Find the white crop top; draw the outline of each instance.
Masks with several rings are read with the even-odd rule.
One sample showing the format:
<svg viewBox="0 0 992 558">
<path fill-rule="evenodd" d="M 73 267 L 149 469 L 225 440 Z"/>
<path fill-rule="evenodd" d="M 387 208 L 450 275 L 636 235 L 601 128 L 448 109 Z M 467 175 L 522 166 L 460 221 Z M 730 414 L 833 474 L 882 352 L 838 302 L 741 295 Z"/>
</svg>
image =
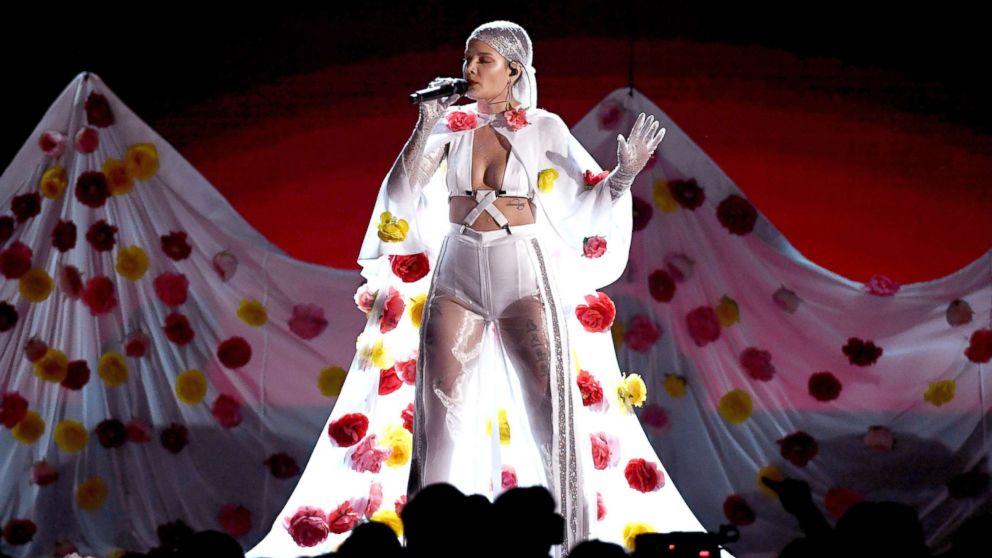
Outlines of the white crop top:
<svg viewBox="0 0 992 558">
<path fill-rule="evenodd" d="M 465 192 L 473 189 L 472 182 L 472 156 L 474 136 L 474 131 L 457 136 L 451 141 L 448 148 L 447 161 L 448 166 L 446 179 L 449 196 L 472 196 L 472 192 Z M 497 196 L 516 196 L 533 198 L 533 193 L 526 175 L 525 170 L 515 154 L 511 153 L 507 161 L 503 178 L 502 190 L 496 191 Z"/>
</svg>

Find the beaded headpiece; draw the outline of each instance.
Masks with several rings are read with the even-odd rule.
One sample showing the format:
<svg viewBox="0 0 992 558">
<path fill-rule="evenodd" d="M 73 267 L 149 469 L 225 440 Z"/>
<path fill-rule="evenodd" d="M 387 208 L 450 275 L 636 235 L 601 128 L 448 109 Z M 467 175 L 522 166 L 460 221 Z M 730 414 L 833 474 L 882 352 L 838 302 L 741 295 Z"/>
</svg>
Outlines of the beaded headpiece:
<svg viewBox="0 0 992 558">
<path fill-rule="evenodd" d="M 479 26 L 474 30 L 466 41 L 466 49 L 471 40 L 475 39 L 484 42 L 510 62 L 516 63 L 523 69 L 523 73 L 514 84 L 512 90 L 512 96 L 523 105 L 522 108 L 532 108 L 536 106 L 537 98 L 536 71 L 532 65 L 533 59 L 533 52 L 532 43 L 526 31 L 520 26 L 512 22 L 504 20 L 496 20 Z"/>
</svg>

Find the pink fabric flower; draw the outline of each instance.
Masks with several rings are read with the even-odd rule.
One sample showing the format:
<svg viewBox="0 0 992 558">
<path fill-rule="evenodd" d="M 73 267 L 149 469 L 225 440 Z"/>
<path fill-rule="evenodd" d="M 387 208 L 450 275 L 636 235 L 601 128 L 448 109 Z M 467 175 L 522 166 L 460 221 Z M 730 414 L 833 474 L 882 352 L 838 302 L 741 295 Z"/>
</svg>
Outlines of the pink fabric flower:
<svg viewBox="0 0 992 558">
<path fill-rule="evenodd" d="M 299 508 L 293 516 L 284 519 L 284 526 L 296 544 L 301 547 L 312 547 L 324 541 L 330 533 L 327 517 L 318 507 L 304 506 Z"/>
<path fill-rule="evenodd" d="M 665 268 L 672 279 L 676 282 L 684 282 L 692 277 L 695 265 L 695 261 L 686 255 L 679 253 L 674 253 L 665 257 Z"/>
<path fill-rule="evenodd" d="M 383 460 L 387 458 L 391 453 L 391 449 L 380 449 L 376 447 L 377 435 L 371 434 L 365 438 L 362 442 L 357 445 L 351 454 L 352 469 L 359 472 L 367 472 L 377 473 L 380 471 Z"/>
<path fill-rule="evenodd" d="M 884 275 L 876 274 L 870 278 L 868 282 L 864 284 L 864 290 L 870 294 L 878 296 L 891 296 L 897 293 L 900 288 L 900 284 L 894 280 Z"/>
<path fill-rule="evenodd" d="M 370 485 L 369 493 L 367 497 L 359 498 L 351 501 L 352 509 L 361 511 L 361 515 L 370 519 L 373 515 L 381 506 L 383 498 L 382 484 L 374 480 Z"/>
<path fill-rule="evenodd" d="M 477 125 L 477 116 L 473 113 L 465 111 L 455 111 L 446 116 L 446 122 L 449 129 L 453 131 L 460 131 L 474 129 Z"/>
<path fill-rule="evenodd" d="M 163 272 L 154 279 L 153 284 L 154 289 L 157 296 L 165 305 L 174 307 L 183 304 L 187 299 L 188 293 L 189 281 L 183 273 L 171 272 Z"/>
<path fill-rule="evenodd" d="M 518 486 L 518 478 L 515 469 L 509 465 L 503 465 L 501 471 L 501 485 L 503 490 L 507 490 Z"/>
<path fill-rule="evenodd" d="M 601 521 L 606 517 L 607 511 L 603 497 L 601 493 L 597 492 L 596 494 L 597 500 L 597 520 Z"/>
<path fill-rule="evenodd" d="M 712 307 L 702 306 L 695 309 L 689 312 L 686 317 L 686 321 L 690 336 L 698 347 L 702 347 L 711 342 L 715 341 L 719 338 L 721 333 L 720 324 L 716 313 Z"/>
<path fill-rule="evenodd" d="M 610 101 L 602 104 L 600 108 L 597 112 L 597 119 L 599 128 L 602 129 L 616 130 L 619 126 L 624 113 L 622 106 L 618 103 L 614 101 Z"/>
<path fill-rule="evenodd" d="M 520 108 L 504 111 L 503 114 L 508 128 L 512 131 L 516 131 L 530 124 L 526 117 L 526 109 Z"/>
<path fill-rule="evenodd" d="M 597 258 L 602 256 L 605 252 L 607 248 L 607 241 L 601 236 L 591 236 L 583 238 L 583 255 L 588 258 Z"/>
<path fill-rule="evenodd" d="M 780 308 L 789 313 L 794 314 L 798 310 L 801 300 L 795 292 L 782 286 L 773 294 L 773 300 Z"/>
<path fill-rule="evenodd" d="M 330 531 L 337 534 L 344 533 L 351 530 L 358 522 L 360 518 L 358 514 L 354 509 L 350 501 L 346 501 L 327 515 L 327 523 Z"/>
<path fill-rule="evenodd" d="M 31 468 L 31 482 L 39 486 L 45 486 L 51 484 L 57 480 L 59 476 L 58 470 L 50 463 L 46 460 L 41 460 L 33 464 Z"/>
<path fill-rule="evenodd" d="M 232 504 L 225 504 L 218 514 L 218 522 L 225 531 L 233 537 L 238 538 L 248 533 L 251 528 L 251 515 L 249 510 L 242 505 Z"/>
<path fill-rule="evenodd" d="M 238 260 L 234 254 L 225 250 L 217 253 L 212 260 L 212 266 L 215 272 L 222 281 L 226 282 L 230 280 L 236 272 L 238 265 Z"/>
<path fill-rule="evenodd" d="M 407 500 L 407 496 L 404 494 L 399 497 L 394 503 L 394 508 L 398 516 L 402 513 L 402 509 L 405 507 Z"/>
<path fill-rule="evenodd" d="M 771 362 L 771 356 L 770 352 L 752 347 L 748 347 L 740 354 L 739 361 L 750 377 L 759 381 L 768 381 L 772 379 L 775 374 L 776 370 L 774 366 Z"/>
<path fill-rule="evenodd" d="M 60 265 L 58 269 L 58 285 L 60 290 L 69 298 L 74 300 L 81 297 L 84 289 L 83 281 L 79 270 L 75 266 L 69 265 Z"/>
<path fill-rule="evenodd" d="M 657 434 L 664 434 L 670 427 L 670 416 L 668 411 L 664 408 L 653 404 L 648 404 L 643 410 L 640 417 L 642 422 L 651 430 Z"/>
<path fill-rule="evenodd" d="M 394 366 L 397 373 L 404 383 L 411 385 L 415 385 L 416 378 L 417 358 L 412 358 L 404 361 L 397 361 Z"/>
<path fill-rule="evenodd" d="M 322 308 L 314 304 L 295 304 L 293 310 L 293 314 L 288 323 L 290 330 L 299 337 L 305 340 L 309 340 L 314 338 L 324 331 L 329 322 L 324 318 L 324 312 Z"/>
<path fill-rule="evenodd" d="M 640 352 L 648 352 L 661 336 L 661 333 L 657 326 L 644 314 L 635 314 L 628 323 L 628 327 L 624 335 L 624 340 L 631 349 Z"/>
<path fill-rule="evenodd" d="M 369 288 L 368 283 L 364 283 L 359 287 L 354 296 L 354 300 L 358 308 L 367 315 L 371 312 L 373 306 L 377 295 L 377 291 L 373 291 Z"/>
<path fill-rule="evenodd" d="M 616 313 L 616 309 L 614 303 L 605 292 L 597 291 L 596 295 L 586 295 L 585 298 L 587 305 L 580 305 L 576 306 L 575 313 L 578 319 L 586 331 L 595 332 L 601 332 L 609 330 L 614 320 Z"/>
<path fill-rule="evenodd" d="M 619 439 L 614 436 L 608 435 L 604 432 L 590 434 L 592 449 L 594 468 L 598 470 L 603 470 L 610 466 L 614 466 L 619 462 L 620 456 Z"/>
<path fill-rule="evenodd" d="M 53 158 L 57 158 L 63 153 L 67 143 L 67 139 L 66 135 L 59 131 L 49 130 L 42 133 L 39 139 L 39 147 L 46 155 Z"/>
<path fill-rule="evenodd" d="M 79 129 L 74 137 L 74 146 L 77 151 L 84 154 L 92 153 L 99 147 L 99 138 L 97 130 L 90 126 L 85 126 Z"/>
<path fill-rule="evenodd" d="M 380 332 L 385 333 L 394 329 L 398 324 L 403 315 L 406 308 L 405 301 L 399 291 L 392 287 L 390 287 L 383 305 L 383 311 L 380 320 Z"/>
</svg>

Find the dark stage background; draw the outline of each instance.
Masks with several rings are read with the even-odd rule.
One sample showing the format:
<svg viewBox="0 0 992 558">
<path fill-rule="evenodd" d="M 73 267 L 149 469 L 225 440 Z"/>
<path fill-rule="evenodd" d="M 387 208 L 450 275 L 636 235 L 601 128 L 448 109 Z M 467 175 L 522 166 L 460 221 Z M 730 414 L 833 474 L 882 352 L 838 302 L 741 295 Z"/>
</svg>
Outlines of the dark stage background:
<svg viewBox="0 0 992 558">
<path fill-rule="evenodd" d="M 758 8 L 655 2 L 633 7 L 617 2 L 551 4 L 500 2 L 481 4 L 429 2 L 293 8 L 285 2 L 272 5 L 243 3 L 213 12 L 167 4 L 122 8 L 32 8 L 6 16 L 6 34 L 0 36 L 4 110 L 0 163 L 5 167 L 59 92 L 81 71 L 94 71 L 140 116 L 183 153 L 256 228 L 291 255 L 312 262 L 352 269 L 380 182 L 412 130 L 417 110 L 405 104 L 405 95 L 440 75 L 459 76 L 463 40 L 478 23 L 506 18 L 525 26 L 534 41 L 540 106 L 560 114 L 571 126 L 611 90 L 627 85 L 630 38 L 634 34 L 634 84 L 700 145 L 803 254 L 822 266 L 857 281 L 881 272 L 905 284 L 952 274 L 992 246 L 992 141 L 984 18 L 948 3 L 926 6 L 926 13 L 901 3 L 890 9 L 845 6 L 834 2 Z"/>
</svg>

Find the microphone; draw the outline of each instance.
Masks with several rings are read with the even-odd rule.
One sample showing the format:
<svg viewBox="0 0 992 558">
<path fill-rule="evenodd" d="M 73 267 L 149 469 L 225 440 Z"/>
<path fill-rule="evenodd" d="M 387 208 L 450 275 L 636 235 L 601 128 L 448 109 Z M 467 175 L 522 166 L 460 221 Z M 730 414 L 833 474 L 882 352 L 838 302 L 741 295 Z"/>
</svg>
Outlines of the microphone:
<svg viewBox="0 0 992 558">
<path fill-rule="evenodd" d="M 462 95 L 468 90 L 469 84 L 467 80 L 455 78 L 451 82 L 419 90 L 409 95 L 408 98 L 410 104 L 416 104 L 441 97 L 446 97 L 455 93 Z"/>
</svg>

